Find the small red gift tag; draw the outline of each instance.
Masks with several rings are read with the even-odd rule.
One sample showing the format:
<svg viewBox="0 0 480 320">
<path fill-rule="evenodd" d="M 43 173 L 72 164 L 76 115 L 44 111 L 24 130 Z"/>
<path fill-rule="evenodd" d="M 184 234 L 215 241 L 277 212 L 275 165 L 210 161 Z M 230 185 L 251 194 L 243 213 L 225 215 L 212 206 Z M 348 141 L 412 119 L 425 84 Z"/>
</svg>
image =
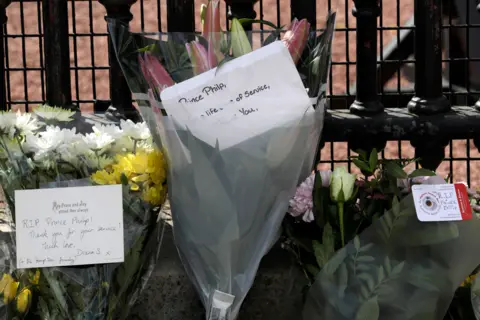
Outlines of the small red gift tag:
<svg viewBox="0 0 480 320">
<path fill-rule="evenodd" d="M 465 185 L 460 183 L 455 184 L 449 184 L 427 185 L 425 184 L 412 186 L 412 192 L 417 216 L 419 220 L 424 222 L 445 221 L 459 221 L 472 219 L 472 211 L 469 200 L 467 189 Z"/>
</svg>

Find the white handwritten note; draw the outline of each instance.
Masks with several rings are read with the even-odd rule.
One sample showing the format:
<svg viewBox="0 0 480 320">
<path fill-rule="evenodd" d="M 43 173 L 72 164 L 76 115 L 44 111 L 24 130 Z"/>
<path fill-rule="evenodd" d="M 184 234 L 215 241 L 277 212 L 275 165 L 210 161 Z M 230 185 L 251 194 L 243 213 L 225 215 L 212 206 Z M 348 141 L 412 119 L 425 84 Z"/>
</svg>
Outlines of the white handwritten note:
<svg viewBox="0 0 480 320">
<path fill-rule="evenodd" d="M 271 129 L 285 124 L 291 121 L 298 121 L 307 112 L 314 112 L 309 98 L 296 68 L 287 49 L 282 42 L 278 41 L 226 63 L 217 72 L 216 68 L 166 89 L 161 94 L 162 103 L 168 115 L 181 125 L 187 127 L 197 136 L 213 146 L 218 141 L 221 149 L 229 147 Z"/>
<path fill-rule="evenodd" d="M 75 187 L 15 191 L 15 203 L 17 254 L 17 268 L 23 268 L 59 266 L 82 265 L 120 262 L 124 262 L 123 219 L 122 186 L 118 185 L 101 186 Z"/>
</svg>

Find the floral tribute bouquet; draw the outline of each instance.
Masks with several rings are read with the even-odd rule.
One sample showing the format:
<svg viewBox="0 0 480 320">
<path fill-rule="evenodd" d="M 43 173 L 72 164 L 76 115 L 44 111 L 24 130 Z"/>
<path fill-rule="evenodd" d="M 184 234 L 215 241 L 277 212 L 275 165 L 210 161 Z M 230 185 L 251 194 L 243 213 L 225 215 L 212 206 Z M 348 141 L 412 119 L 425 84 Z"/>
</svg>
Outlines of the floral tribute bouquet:
<svg viewBox="0 0 480 320">
<path fill-rule="evenodd" d="M 432 172 L 421 168 L 407 174 L 404 168 L 415 160 L 379 160 L 376 149 L 368 154 L 362 152 L 352 160 L 361 172 L 360 176 L 348 173 L 345 167 L 336 167 L 334 171 L 317 170 L 298 187 L 296 194 L 290 201 L 289 213 L 284 222 L 285 238 L 282 246 L 293 254 L 310 282 L 303 315 L 305 320 L 326 319 L 397 319 L 440 320 L 447 315 L 446 319 L 474 319 L 470 294 L 470 287 L 476 274 L 475 268 L 480 265 L 480 258 L 470 252 L 478 252 L 478 229 L 480 225 L 479 216 L 474 214 L 472 220 L 457 222 L 420 222 L 416 216 L 411 190 L 413 184 L 445 184 L 446 180 Z M 470 188 L 468 192 L 473 211 L 479 213 L 478 201 L 480 194 Z"/>
<path fill-rule="evenodd" d="M 163 228 L 163 221 L 159 220 L 159 211 L 166 198 L 166 168 L 163 155 L 152 143 L 152 137 L 145 123 L 134 124 L 130 121 L 121 121 L 120 126 L 110 125 L 84 126 L 90 130 L 78 133 L 75 127 L 83 127 L 72 111 L 41 105 L 31 113 L 4 112 L 0 114 L 0 180 L 6 205 L 3 219 L 10 221 L 11 231 L 3 237 L 0 244 L 3 252 L 2 277 L 0 281 L 1 306 L 0 313 L 4 319 L 125 319 L 149 275 L 156 262 Z M 123 185 L 124 262 L 89 265 L 27 269 L 18 269 L 15 262 L 17 249 L 15 239 L 15 190 L 101 185 L 118 184 Z"/>
<path fill-rule="evenodd" d="M 311 30 L 306 20 L 294 21 L 285 33 L 269 22 L 244 19 L 233 19 L 228 33 L 220 30 L 220 0 L 212 0 L 202 9 L 203 29 L 201 34 L 170 33 L 166 34 L 133 34 L 119 21 L 109 20 L 109 29 L 118 60 L 139 106 L 143 117 L 164 147 L 168 166 L 169 199 L 172 211 L 175 242 L 184 266 L 206 309 L 206 318 L 212 320 L 236 319 L 243 301 L 253 283 L 260 261 L 277 239 L 289 199 L 294 193 L 297 183 L 305 178 L 311 170 L 323 124 L 326 83 L 329 69 L 335 14 L 330 14 L 325 29 L 321 32 Z M 255 49 L 241 24 L 259 22 L 270 25 L 273 29 L 267 39 Z"/>
</svg>

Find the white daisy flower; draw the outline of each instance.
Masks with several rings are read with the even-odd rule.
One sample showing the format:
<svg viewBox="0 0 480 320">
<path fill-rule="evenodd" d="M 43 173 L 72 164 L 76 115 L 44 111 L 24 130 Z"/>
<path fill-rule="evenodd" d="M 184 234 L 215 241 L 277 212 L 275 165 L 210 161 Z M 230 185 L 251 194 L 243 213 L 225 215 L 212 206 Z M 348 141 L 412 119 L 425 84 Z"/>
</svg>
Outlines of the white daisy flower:
<svg viewBox="0 0 480 320">
<path fill-rule="evenodd" d="M 121 120 L 120 125 L 121 129 L 123 130 L 124 134 L 130 137 L 135 140 L 145 140 L 151 137 L 151 135 L 147 125 L 145 122 L 135 123 L 128 119 L 129 120 Z"/>
<path fill-rule="evenodd" d="M 15 131 L 16 118 L 16 114 L 12 112 L 1 112 L 0 115 L 0 134 L 9 136 L 11 139 L 14 135 Z"/>
</svg>

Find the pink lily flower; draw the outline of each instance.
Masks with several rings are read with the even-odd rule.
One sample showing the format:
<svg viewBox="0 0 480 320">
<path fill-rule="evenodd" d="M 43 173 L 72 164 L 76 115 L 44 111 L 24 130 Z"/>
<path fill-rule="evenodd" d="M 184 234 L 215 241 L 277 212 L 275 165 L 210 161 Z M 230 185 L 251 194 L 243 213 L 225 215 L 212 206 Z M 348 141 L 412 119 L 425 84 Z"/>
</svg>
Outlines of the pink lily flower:
<svg viewBox="0 0 480 320">
<path fill-rule="evenodd" d="M 210 63 L 210 58 L 209 60 L 207 51 L 203 45 L 198 41 L 193 41 L 186 44 L 186 48 L 191 61 L 193 68 L 193 72 L 195 76 L 209 70 L 213 67 Z"/>
<path fill-rule="evenodd" d="M 143 59 L 141 55 L 138 56 L 140 66 L 143 74 L 145 78 L 151 87 L 159 90 L 159 93 L 166 88 L 174 85 L 175 83 L 166 70 L 157 58 L 148 53 L 145 53 Z"/>
<path fill-rule="evenodd" d="M 220 20 L 220 0 L 209 0 L 207 5 L 205 9 L 205 16 L 203 25 L 202 36 L 207 40 L 208 44 L 208 57 L 211 68 L 216 67 L 219 61 L 223 60 L 223 55 L 221 51 L 221 45 L 223 34 L 221 29 Z"/>
<path fill-rule="evenodd" d="M 291 26 L 286 32 L 282 38 L 283 43 L 285 44 L 289 51 L 295 64 L 298 62 L 304 50 L 307 43 L 310 29 L 310 24 L 305 18 L 299 21 L 295 18 L 292 22 Z"/>
</svg>

